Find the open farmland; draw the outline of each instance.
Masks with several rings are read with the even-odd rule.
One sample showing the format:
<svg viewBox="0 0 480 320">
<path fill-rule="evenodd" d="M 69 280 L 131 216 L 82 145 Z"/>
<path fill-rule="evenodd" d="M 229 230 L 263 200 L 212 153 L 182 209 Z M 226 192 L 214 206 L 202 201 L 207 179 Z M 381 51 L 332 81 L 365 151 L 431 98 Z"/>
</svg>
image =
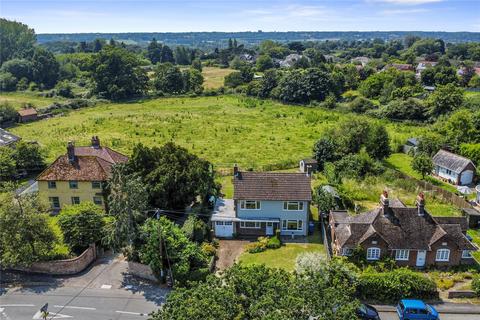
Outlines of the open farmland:
<svg viewBox="0 0 480 320">
<path fill-rule="evenodd" d="M 226 76 L 234 71 L 235 70 L 227 68 L 211 67 L 203 67 L 202 72 L 202 74 L 204 78 L 204 88 L 209 89 L 216 89 L 222 87 L 224 84 L 224 80 L 225 76 Z"/>
<path fill-rule="evenodd" d="M 103 143 L 129 155 L 135 144 L 140 143 L 150 146 L 161 145 L 169 141 L 173 141 L 200 156 L 216 164 L 217 168 L 230 168 L 235 162 L 244 168 L 252 168 L 270 170 L 295 166 L 300 158 L 310 156 L 313 144 L 327 129 L 338 126 L 339 122 L 357 116 L 324 109 L 285 105 L 271 101 L 263 101 L 235 96 L 184 98 L 164 98 L 132 103 L 114 104 L 102 104 L 95 107 L 72 111 L 66 116 L 53 118 L 19 126 L 10 130 L 25 140 L 37 140 L 46 151 L 48 160 L 52 161 L 60 154 L 64 153 L 67 141 L 72 140 L 78 145 L 88 145 L 92 135 L 98 135 Z M 401 141 L 410 136 L 418 135 L 419 127 L 384 122 L 394 141 Z"/>
</svg>

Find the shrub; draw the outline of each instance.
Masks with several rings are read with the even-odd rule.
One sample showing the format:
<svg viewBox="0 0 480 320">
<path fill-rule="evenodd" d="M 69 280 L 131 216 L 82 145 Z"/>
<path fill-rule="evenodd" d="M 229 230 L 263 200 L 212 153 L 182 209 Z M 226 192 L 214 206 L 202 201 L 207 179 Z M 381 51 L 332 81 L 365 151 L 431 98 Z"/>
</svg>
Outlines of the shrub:
<svg viewBox="0 0 480 320">
<path fill-rule="evenodd" d="M 472 282 L 471 287 L 472 285 L 472 290 L 475 292 L 477 296 L 480 296 L 480 275 L 476 275 L 475 277 L 474 275 Z"/>
<path fill-rule="evenodd" d="M 358 96 L 360 97 L 356 97 L 353 101 L 349 103 L 348 107 L 350 111 L 357 113 L 364 113 L 369 110 L 375 109 L 376 107 L 374 103 L 370 100 L 366 98 L 362 97 Z"/>
<path fill-rule="evenodd" d="M 201 243 L 207 240 L 209 235 L 209 229 L 206 223 L 194 215 L 190 215 L 182 227 L 182 230 L 190 241 L 193 241 L 197 243 Z"/>
<path fill-rule="evenodd" d="M 17 80 L 11 73 L 7 72 L 3 73 L 0 73 L 0 91 L 14 91 L 16 90 Z"/>
<path fill-rule="evenodd" d="M 71 249 L 77 253 L 81 253 L 85 249 L 91 244 L 100 241 L 103 235 L 105 223 L 102 209 L 90 202 L 83 202 L 82 204 L 69 206 L 62 210 L 59 216 L 58 222 L 64 237 L 64 241 Z"/>
<path fill-rule="evenodd" d="M 281 242 L 279 238 L 275 236 L 270 238 L 269 237 L 267 244 L 267 248 L 272 249 L 276 249 L 281 247 Z"/>
<path fill-rule="evenodd" d="M 255 242 L 251 243 L 246 246 L 246 251 L 250 253 L 257 253 L 265 251 L 267 248 L 268 243 L 269 239 L 266 237 L 259 237 L 257 242 Z"/>
<path fill-rule="evenodd" d="M 420 273 L 404 268 L 400 268 L 389 272 L 385 272 L 381 273 L 372 271 L 367 271 L 361 274 L 359 278 L 358 294 L 360 298 L 370 301 L 376 301 L 384 303 L 394 303 L 403 298 L 430 299 L 438 297 L 437 288 L 435 282 Z"/>
<path fill-rule="evenodd" d="M 298 255 L 296 259 L 296 265 L 295 269 L 297 273 L 301 274 L 307 272 L 319 272 L 323 270 L 323 266 L 326 262 L 325 255 L 321 253 L 317 252 L 307 252 Z"/>
<path fill-rule="evenodd" d="M 202 252 L 206 255 L 210 257 L 213 256 L 215 256 L 216 252 L 216 249 L 214 245 L 210 243 L 204 242 L 203 244 L 202 242 L 201 248 Z"/>
</svg>

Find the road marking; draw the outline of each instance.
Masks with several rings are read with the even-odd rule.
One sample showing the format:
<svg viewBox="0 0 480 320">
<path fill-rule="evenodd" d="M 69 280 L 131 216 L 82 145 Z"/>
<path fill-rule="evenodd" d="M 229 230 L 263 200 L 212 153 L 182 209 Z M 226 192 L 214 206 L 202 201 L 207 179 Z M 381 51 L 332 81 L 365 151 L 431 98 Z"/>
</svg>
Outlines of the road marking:
<svg viewBox="0 0 480 320">
<path fill-rule="evenodd" d="M 88 310 L 96 310 L 96 308 L 90 307 L 71 306 L 54 305 L 54 307 L 59 308 L 77 309 Z"/>
<path fill-rule="evenodd" d="M 32 304 L 7 304 L 5 305 L 0 305 L 0 307 L 27 307 L 33 307 L 36 305 Z"/>
<path fill-rule="evenodd" d="M 146 314 L 134 312 L 120 311 L 115 311 L 116 313 L 127 314 L 133 315 L 146 316 Z"/>
<path fill-rule="evenodd" d="M 57 313 L 50 313 L 47 318 L 50 319 L 58 319 L 73 318 L 73 316 L 66 315 Z M 43 319 L 41 310 L 36 312 L 32 319 L 35 320 L 39 320 Z"/>
<path fill-rule="evenodd" d="M 112 285 L 109 285 L 105 284 L 101 286 L 101 289 L 111 289 Z"/>
</svg>

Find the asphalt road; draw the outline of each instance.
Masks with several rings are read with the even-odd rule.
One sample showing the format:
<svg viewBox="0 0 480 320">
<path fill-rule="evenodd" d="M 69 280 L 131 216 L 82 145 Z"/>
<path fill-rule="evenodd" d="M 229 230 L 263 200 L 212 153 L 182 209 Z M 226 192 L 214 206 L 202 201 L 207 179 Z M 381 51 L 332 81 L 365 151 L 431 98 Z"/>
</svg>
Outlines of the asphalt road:
<svg viewBox="0 0 480 320">
<path fill-rule="evenodd" d="M 39 311 L 44 304 L 48 303 L 49 319 L 67 319 L 104 320 L 147 319 L 150 312 L 157 310 L 164 300 L 168 290 L 133 278 L 126 273 L 127 263 L 120 257 L 111 256 L 100 260 L 85 273 L 73 277 L 59 278 L 40 276 L 29 276 L 13 274 L 2 274 L 2 280 L 12 281 L 17 277 L 24 283 L 19 286 L 1 287 L 0 292 L 0 320 L 22 320 L 41 319 Z"/>
<path fill-rule="evenodd" d="M 471 314 L 440 314 L 440 319 L 443 320 L 480 320 L 480 315 L 476 314 L 475 315 Z M 381 320 L 399 320 L 399 318 L 397 314 L 393 312 L 380 312 L 380 316 Z"/>
</svg>

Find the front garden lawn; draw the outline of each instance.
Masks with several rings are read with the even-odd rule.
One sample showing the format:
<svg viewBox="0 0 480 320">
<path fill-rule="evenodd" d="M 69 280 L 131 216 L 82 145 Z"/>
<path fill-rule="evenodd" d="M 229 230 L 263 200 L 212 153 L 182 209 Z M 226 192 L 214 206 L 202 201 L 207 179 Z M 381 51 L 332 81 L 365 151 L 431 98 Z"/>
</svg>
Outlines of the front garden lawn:
<svg viewBox="0 0 480 320">
<path fill-rule="evenodd" d="M 325 248 L 323 244 L 320 230 L 316 229 L 313 235 L 308 236 L 307 239 L 308 243 L 284 243 L 279 249 L 268 249 L 264 252 L 251 254 L 253 253 L 244 252 L 238 259 L 240 263 L 247 265 L 260 264 L 264 264 L 268 267 L 279 268 L 289 271 L 293 271 L 295 268 L 296 259 L 299 254 L 307 252 L 319 252 L 325 255 L 326 258 Z"/>
<path fill-rule="evenodd" d="M 239 257 L 239 261 L 243 264 L 247 265 L 260 264 L 264 264 L 268 267 L 284 269 L 288 271 L 294 271 L 296 259 L 299 254 L 307 252 L 320 252 L 325 254 L 325 252 L 323 244 L 315 243 L 288 243 L 277 249 L 268 249 L 264 252 L 251 254 L 252 253 L 245 252 Z"/>
</svg>

